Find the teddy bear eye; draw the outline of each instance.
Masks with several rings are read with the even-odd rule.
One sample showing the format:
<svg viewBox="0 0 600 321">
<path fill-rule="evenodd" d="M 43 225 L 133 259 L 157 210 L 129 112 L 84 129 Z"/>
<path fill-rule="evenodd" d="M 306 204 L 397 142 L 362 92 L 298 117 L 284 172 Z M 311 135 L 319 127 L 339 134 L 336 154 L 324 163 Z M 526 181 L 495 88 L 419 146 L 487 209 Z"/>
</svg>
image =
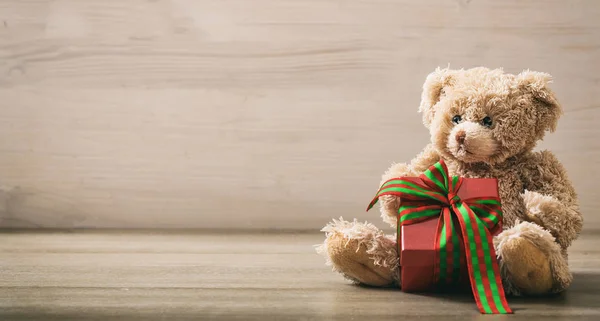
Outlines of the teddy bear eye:
<svg viewBox="0 0 600 321">
<path fill-rule="evenodd" d="M 487 116 L 482 120 L 482 124 L 486 127 L 491 127 L 493 122 L 492 123 L 492 119 L 488 116 Z"/>
<path fill-rule="evenodd" d="M 463 118 L 459 115 L 455 115 L 452 119 L 452 122 L 456 124 L 458 124 L 462 119 Z"/>
</svg>

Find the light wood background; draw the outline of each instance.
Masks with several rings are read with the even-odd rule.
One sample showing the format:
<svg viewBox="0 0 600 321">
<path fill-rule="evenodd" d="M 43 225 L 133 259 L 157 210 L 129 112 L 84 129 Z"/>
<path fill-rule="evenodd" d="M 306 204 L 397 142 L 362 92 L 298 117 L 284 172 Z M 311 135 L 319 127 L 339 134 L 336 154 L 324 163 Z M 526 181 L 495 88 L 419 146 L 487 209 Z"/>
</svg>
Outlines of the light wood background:
<svg viewBox="0 0 600 321">
<path fill-rule="evenodd" d="M 600 1 L 442 0 L 169 0 L 147 1 L 88 0 L 28 1 L 7 0 L 0 2 L 0 227 L 84 227 L 319 228 L 333 217 L 357 218 L 381 225 L 377 211 L 365 214 L 364 209 L 375 191 L 381 174 L 391 162 L 410 159 L 429 141 L 417 110 L 423 78 L 438 66 L 465 68 L 476 66 L 503 67 L 511 73 L 527 69 L 549 72 L 556 78 L 553 87 L 567 110 L 557 131 L 540 146 L 552 149 L 565 164 L 580 194 L 587 229 L 599 226 L 597 181 L 600 177 Z"/>
</svg>

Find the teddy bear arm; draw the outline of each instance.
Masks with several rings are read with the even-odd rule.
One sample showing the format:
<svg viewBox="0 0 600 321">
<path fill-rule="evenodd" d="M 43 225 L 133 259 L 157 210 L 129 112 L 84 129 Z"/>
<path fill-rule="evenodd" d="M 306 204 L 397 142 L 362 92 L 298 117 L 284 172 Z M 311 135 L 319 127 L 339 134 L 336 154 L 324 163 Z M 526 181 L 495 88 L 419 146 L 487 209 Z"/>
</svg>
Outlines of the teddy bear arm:
<svg viewBox="0 0 600 321">
<path fill-rule="evenodd" d="M 577 237 L 581 231 L 583 219 L 580 212 L 574 187 L 567 176 L 565 168 L 551 152 L 545 151 L 533 155 L 522 176 L 524 180 L 525 190 L 522 195 L 527 210 L 527 214 L 531 221 L 545 228 L 554 236 L 562 248 L 567 248 Z"/>
<path fill-rule="evenodd" d="M 380 185 L 386 181 L 393 178 L 404 176 L 417 176 L 419 175 L 433 165 L 440 159 L 439 155 L 432 145 L 433 144 L 428 144 L 423 150 L 423 151 L 416 156 L 408 163 L 396 163 L 391 166 L 383 175 L 381 180 Z"/>
<path fill-rule="evenodd" d="M 441 157 L 437 151 L 431 143 L 425 147 L 423 151 L 419 154 L 411 161 L 410 166 L 414 174 L 420 174 L 424 172 L 437 162 L 439 161 Z"/>
<path fill-rule="evenodd" d="M 380 186 L 388 180 L 394 178 L 405 176 L 417 176 L 439 161 L 440 157 L 439 155 L 431 144 L 430 144 L 425 147 L 423 151 L 413 158 L 410 163 L 398 163 L 394 164 L 383 174 Z M 381 216 L 384 222 L 388 223 L 392 227 L 396 228 L 398 210 L 400 206 L 400 199 L 395 196 L 386 195 L 379 198 L 380 202 Z"/>
</svg>

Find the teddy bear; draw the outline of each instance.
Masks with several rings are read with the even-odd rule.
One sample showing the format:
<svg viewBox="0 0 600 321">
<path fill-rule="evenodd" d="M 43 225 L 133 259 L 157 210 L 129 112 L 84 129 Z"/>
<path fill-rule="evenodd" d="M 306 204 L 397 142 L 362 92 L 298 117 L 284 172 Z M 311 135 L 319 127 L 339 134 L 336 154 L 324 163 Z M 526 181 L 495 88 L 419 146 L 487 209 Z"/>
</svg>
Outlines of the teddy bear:
<svg viewBox="0 0 600 321">
<path fill-rule="evenodd" d="M 426 77 L 422 90 L 419 112 L 430 135 L 430 141 L 421 152 L 408 163 L 395 163 L 383 174 L 380 185 L 390 179 L 405 176 L 418 176 L 441 159 L 446 163 L 450 175 L 471 178 L 496 178 L 502 204 L 503 220 L 502 231 L 492 239 L 499 266 L 503 286 L 506 295 L 525 296 L 543 295 L 565 291 L 573 280 L 568 265 L 567 249 L 578 236 L 582 228 L 583 219 L 575 190 L 563 166 L 551 151 L 534 151 L 535 146 L 547 132 L 555 132 L 562 108 L 549 85 L 553 78 L 547 73 L 526 70 L 518 74 L 507 73 L 502 69 L 479 68 L 459 69 L 438 68 Z M 345 221 L 342 217 L 327 224 L 321 231 L 326 233 L 324 242 L 317 246 L 317 252 L 324 256 L 327 265 L 353 283 L 367 286 L 386 287 L 402 287 L 399 277 L 399 259 L 395 235 L 388 235 L 369 222 Z M 378 198 L 382 220 L 396 229 L 398 211 L 402 200 L 395 196 L 385 195 Z"/>
</svg>

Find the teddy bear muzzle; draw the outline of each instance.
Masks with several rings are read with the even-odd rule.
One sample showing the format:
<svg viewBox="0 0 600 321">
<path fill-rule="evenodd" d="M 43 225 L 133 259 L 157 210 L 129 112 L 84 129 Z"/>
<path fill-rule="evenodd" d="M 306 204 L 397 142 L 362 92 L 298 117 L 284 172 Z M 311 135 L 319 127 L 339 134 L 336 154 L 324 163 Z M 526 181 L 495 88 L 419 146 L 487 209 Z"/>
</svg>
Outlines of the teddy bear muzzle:
<svg viewBox="0 0 600 321">
<path fill-rule="evenodd" d="M 447 142 L 448 150 L 458 159 L 467 162 L 481 161 L 487 159 L 496 153 L 498 145 L 492 135 L 491 131 L 477 123 L 473 122 L 465 122 L 456 126 L 450 133 Z"/>
<path fill-rule="evenodd" d="M 460 130 L 455 134 L 455 138 L 458 144 L 464 144 L 466 136 L 466 132 L 464 130 Z"/>
</svg>

